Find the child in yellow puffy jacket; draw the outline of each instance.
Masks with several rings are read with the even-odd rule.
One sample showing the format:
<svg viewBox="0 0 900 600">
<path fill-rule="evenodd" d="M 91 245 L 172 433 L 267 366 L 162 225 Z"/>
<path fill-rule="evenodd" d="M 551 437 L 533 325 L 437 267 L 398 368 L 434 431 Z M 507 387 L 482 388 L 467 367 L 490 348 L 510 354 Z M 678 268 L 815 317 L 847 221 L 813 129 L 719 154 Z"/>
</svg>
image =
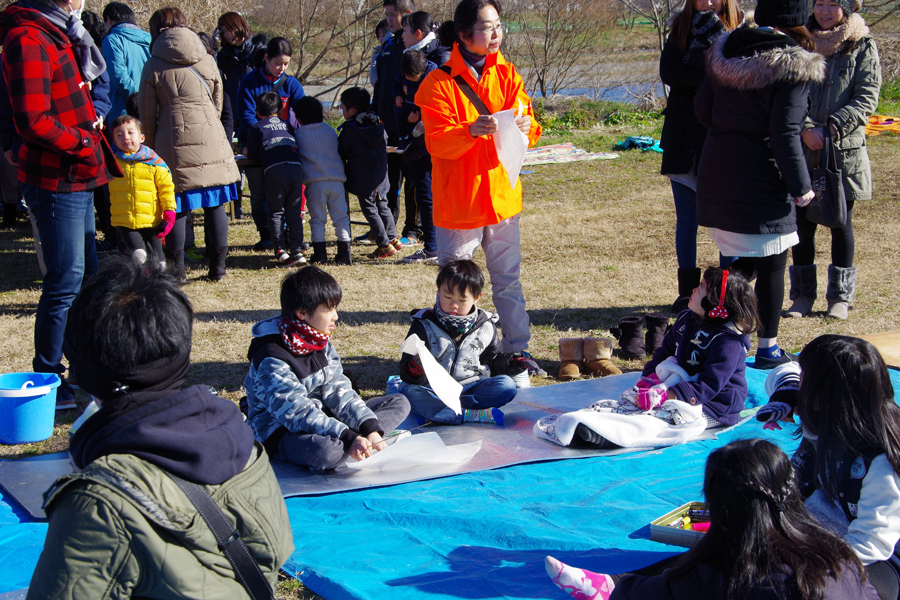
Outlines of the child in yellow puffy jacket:
<svg viewBox="0 0 900 600">
<path fill-rule="evenodd" d="M 165 261 L 162 249 L 162 240 L 171 230 L 175 220 L 176 205 L 172 175 L 164 161 L 151 149 L 143 145 L 144 137 L 139 119 L 123 114 L 113 121 L 112 130 L 116 160 L 124 176 L 112 180 L 109 184 L 111 211 L 111 224 L 116 228 L 119 251 L 142 263 L 149 257 L 164 265 Z"/>
</svg>

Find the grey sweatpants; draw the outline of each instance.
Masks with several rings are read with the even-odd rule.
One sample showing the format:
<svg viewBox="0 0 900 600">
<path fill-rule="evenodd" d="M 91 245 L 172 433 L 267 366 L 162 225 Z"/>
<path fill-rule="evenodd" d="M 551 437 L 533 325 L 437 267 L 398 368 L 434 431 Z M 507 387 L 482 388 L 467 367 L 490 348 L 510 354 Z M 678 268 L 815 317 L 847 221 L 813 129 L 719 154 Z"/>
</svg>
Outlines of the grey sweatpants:
<svg viewBox="0 0 900 600">
<path fill-rule="evenodd" d="M 306 183 L 306 203 L 310 218 L 311 242 L 325 242 L 326 212 L 330 214 L 335 232 L 338 241 L 347 242 L 351 241 L 350 230 L 349 206 L 343 183 L 339 181 L 324 180 Z"/>
<path fill-rule="evenodd" d="M 338 438 L 306 433 L 289 433 L 285 434 L 279 442 L 275 458 L 284 461 L 308 467 L 313 470 L 325 470 L 334 469 L 344 464 L 349 459 L 349 450 L 344 448 L 343 442 Z M 393 431 L 409 414 L 410 406 L 405 396 L 401 394 L 393 394 L 388 396 L 378 397 L 366 401 L 366 405 L 374 412 L 382 429 L 387 433 Z"/>
<path fill-rule="evenodd" d="M 443 264 L 450 260 L 471 259 L 479 244 L 485 253 L 486 264 L 490 277 L 493 302 L 499 317 L 502 334 L 502 351 L 511 353 L 525 351 L 530 340 L 530 324 L 520 278 L 521 253 L 520 249 L 519 214 L 495 224 L 475 229 L 450 229 L 436 227 L 439 264 Z"/>
</svg>

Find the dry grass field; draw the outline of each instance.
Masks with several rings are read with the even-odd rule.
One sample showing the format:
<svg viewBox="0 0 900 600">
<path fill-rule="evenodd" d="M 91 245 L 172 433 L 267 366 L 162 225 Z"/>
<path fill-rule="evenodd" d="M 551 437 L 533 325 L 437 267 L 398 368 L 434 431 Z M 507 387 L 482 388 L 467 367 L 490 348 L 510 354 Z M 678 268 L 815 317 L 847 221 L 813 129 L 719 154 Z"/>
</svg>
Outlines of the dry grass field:
<svg viewBox="0 0 900 600">
<path fill-rule="evenodd" d="M 536 166 L 524 177 L 525 207 L 521 220 L 523 264 L 522 279 L 532 323 L 531 351 L 552 376 L 558 368 L 557 340 L 561 337 L 603 335 L 625 314 L 666 310 L 675 297 L 674 212 L 667 178 L 658 175 L 659 155 L 629 150 L 615 160 Z M 252 222 L 248 218 L 231 224 L 227 279 L 217 284 L 197 280 L 205 269 L 191 270 L 187 290 L 196 312 L 190 383 L 206 383 L 231 400 L 239 400 L 248 363 L 246 356 L 252 324 L 278 312 L 278 288 L 285 271 L 275 268 L 270 256 L 254 253 L 250 248 L 256 238 Z M 371 246 L 354 245 L 354 266 L 325 266 L 341 283 L 344 293 L 334 343 L 347 368 L 352 370 L 366 397 L 382 391 L 387 377 L 396 373 L 400 346 L 407 330 L 409 310 L 434 304 L 435 266 L 405 265 L 398 259 L 376 262 L 365 257 Z M 900 140 L 887 134 L 869 140 L 875 184 L 875 199 L 858 203 L 854 211 L 859 287 L 849 321 L 843 322 L 823 318 L 824 298 L 816 305 L 817 314 L 802 320 L 781 320 L 780 345 L 795 351 L 820 333 L 862 334 L 900 329 L 897 268 L 900 251 L 900 190 L 897 169 Z M 0 231 L 0 373 L 30 370 L 35 307 L 39 297 L 40 276 L 28 228 Z M 609 150 L 616 140 L 637 133 L 653 134 L 658 122 L 642 126 L 597 127 L 589 131 L 544 136 L 543 143 L 571 140 L 587 150 Z M 66 429 L 78 410 L 59 413 L 57 434 L 45 443 L 0 447 L 0 456 L 11 457 L 64 449 L 67 443 Z M 822 281 L 830 258 L 828 232 L 819 230 L 817 261 Z M 716 263 L 716 248 L 701 230 L 698 249 L 700 266 Z M 638 369 L 641 362 L 616 360 L 623 369 Z M 534 386 L 553 383 L 554 379 L 533 379 Z M 492 308 L 489 288 L 481 305 Z M 87 403 L 88 395 L 77 391 L 79 403 Z M 357 236 L 365 227 L 353 226 Z M 353 220 L 363 220 L 357 210 Z"/>
<path fill-rule="evenodd" d="M 674 210 L 667 178 L 658 175 L 660 155 L 629 150 L 613 160 L 530 167 L 535 172 L 522 176 L 526 203 L 521 220 L 523 265 L 522 279 L 532 323 L 531 351 L 552 377 L 533 380 L 533 385 L 552 384 L 559 364 L 556 341 L 561 337 L 606 335 L 624 314 L 666 311 L 675 297 Z M 254 253 L 250 248 L 256 240 L 251 220 L 231 223 L 227 279 L 217 284 L 197 280 L 205 269 L 191 270 L 187 289 L 196 313 L 189 383 L 206 383 L 221 395 L 235 401 L 241 397 L 252 324 L 278 312 L 278 288 L 285 271 L 275 268 L 270 256 Z M 821 297 L 811 318 L 782 321 L 779 338 L 782 347 L 795 351 L 821 333 L 862 334 L 900 329 L 899 268 L 900 254 L 900 138 L 886 134 L 869 140 L 875 186 L 875 199 L 857 203 L 854 213 L 857 247 L 858 289 L 849 321 L 824 319 L 825 298 Z M 379 263 L 364 257 L 373 247 L 354 245 L 354 266 L 324 266 L 339 280 L 344 292 L 334 344 L 367 397 L 381 393 L 388 376 L 397 372 L 399 349 L 407 330 L 409 310 L 434 304 L 436 266 L 403 265 L 398 258 Z M 0 231 L 0 373 L 30 370 L 35 307 L 40 293 L 40 276 L 28 228 Z M 606 151 L 627 135 L 659 135 L 659 120 L 625 126 L 599 126 L 587 131 L 545 135 L 542 144 L 572 141 L 586 150 Z M 42 443 L 0 447 L 0 458 L 14 458 L 66 449 L 68 441 L 66 431 L 80 410 L 58 413 L 54 437 Z M 817 258 L 822 296 L 829 257 L 829 234 L 819 229 Z M 700 266 L 716 264 L 717 249 L 701 230 L 698 249 Z M 280 593 L 307 598 L 314 597 L 296 581 L 282 584 Z M 614 359 L 625 370 L 639 369 L 642 362 Z M 84 392 L 75 392 L 82 407 L 89 399 Z M 489 288 L 481 306 L 492 308 Z M 202 240 L 201 215 L 197 226 L 198 240 Z M 333 236 L 330 232 L 329 254 L 334 255 Z M 354 226 L 354 236 L 364 232 L 364 226 Z M 352 216 L 355 221 L 363 220 L 357 209 Z"/>
</svg>

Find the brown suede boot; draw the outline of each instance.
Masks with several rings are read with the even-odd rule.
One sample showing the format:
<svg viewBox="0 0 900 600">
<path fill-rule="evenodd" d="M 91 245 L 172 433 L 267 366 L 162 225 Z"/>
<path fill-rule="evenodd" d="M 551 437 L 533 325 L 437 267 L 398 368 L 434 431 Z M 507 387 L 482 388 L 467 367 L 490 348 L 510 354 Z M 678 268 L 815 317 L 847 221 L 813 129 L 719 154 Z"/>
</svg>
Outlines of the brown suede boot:
<svg viewBox="0 0 900 600">
<path fill-rule="evenodd" d="M 561 338 L 559 342 L 560 370 L 559 369 L 558 379 L 564 381 L 579 379 L 581 376 L 580 370 L 583 365 L 584 357 L 584 340 L 580 338 Z"/>
<path fill-rule="evenodd" d="M 595 338 L 589 337 L 584 339 L 584 365 L 586 373 L 595 376 L 619 375 L 623 372 L 613 364 L 611 360 L 613 349 L 613 341 L 605 338 Z"/>
</svg>

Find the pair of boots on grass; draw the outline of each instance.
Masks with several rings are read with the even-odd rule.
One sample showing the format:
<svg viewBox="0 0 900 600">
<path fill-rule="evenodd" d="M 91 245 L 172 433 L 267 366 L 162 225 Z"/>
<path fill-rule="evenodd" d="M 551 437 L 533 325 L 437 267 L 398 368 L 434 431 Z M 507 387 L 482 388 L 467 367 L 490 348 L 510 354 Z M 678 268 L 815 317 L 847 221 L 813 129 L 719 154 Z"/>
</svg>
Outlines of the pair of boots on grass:
<svg viewBox="0 0 900 600">
<path fill-rule="evenodd" d="M 598 376 L 617 375 L 623 373 L 611 361 L 613 350 L 613 343 L 611 339 L 587 337 L 588 338 L 563 338 L 559 340 L 560 369 L 558 379 L 564 381 L 579 379 L 582 374 L 582 368 L 586 375 Z"/>
<path fill-rule="evenodd" d="M 614 327 L 609 330 L 617 340 L 620 348 L 618 353 L 621 358 L 628 359 L 645 358 L 647 354 L 652 354 L 662 343 L 669 326 L 669 316 L 659 313 L 648 313 L 644 315 L 631 315 L 620 318 L 618 327 Z M 645 323 L 647 328 L 645 334 L 644 330 Z"/>
<path fill-rule="evenodd" d="M 826 290 L 827 309 L 825 317 L 843 320 L 848 319 L 850 306 L 855 291 L 856 279 L 856 267 L 843 268 L 830 263 L 828 267 L 828 282 Z M 792 301 L 792 305 L 783 315 L 789 318 L 800 318 L 808 316 L 811 312 L 817 296 L 817 266 L 813 265 L 794 265 L 789 267 L 789 275 L 791 287 L 789 296 Z"/>
</svg>

